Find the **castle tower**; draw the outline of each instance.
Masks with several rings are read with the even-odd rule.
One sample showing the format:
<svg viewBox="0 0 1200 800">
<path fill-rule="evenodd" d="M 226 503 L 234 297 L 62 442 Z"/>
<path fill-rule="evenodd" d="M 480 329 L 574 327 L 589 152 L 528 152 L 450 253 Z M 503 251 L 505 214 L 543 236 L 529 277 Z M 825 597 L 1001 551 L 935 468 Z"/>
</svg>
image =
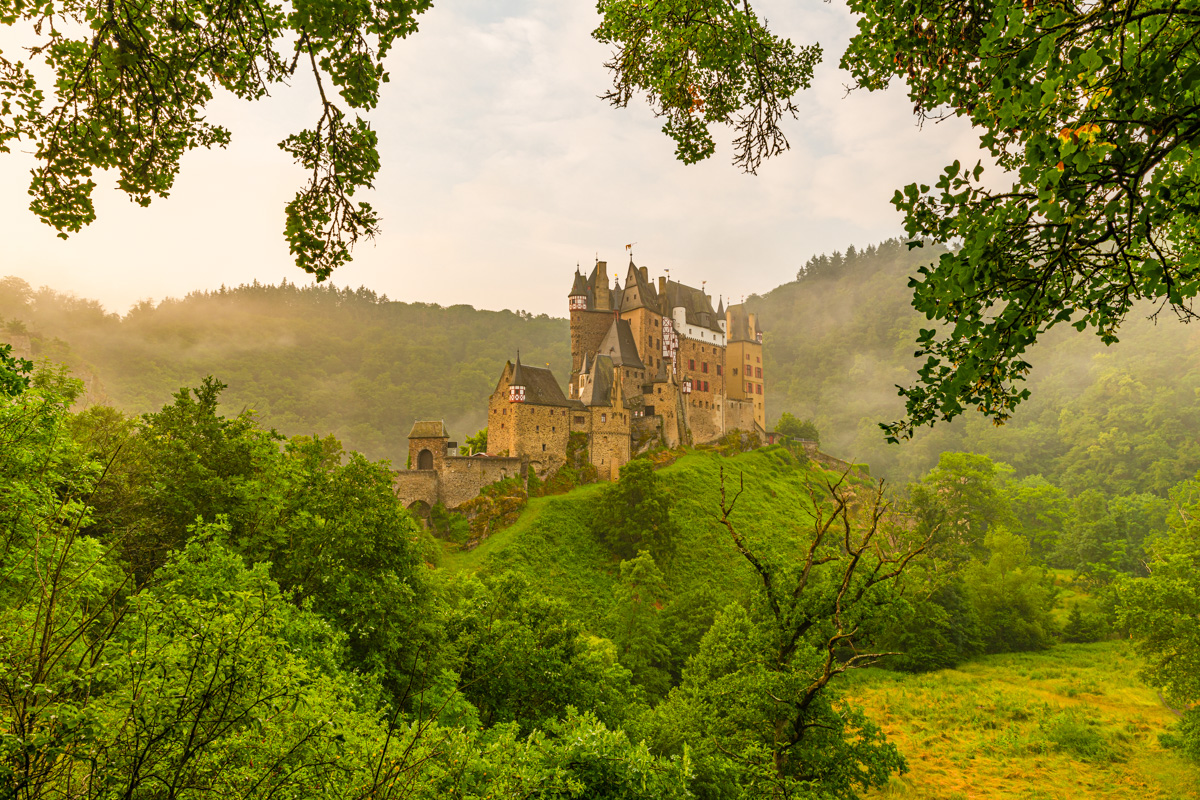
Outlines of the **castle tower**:
<svg viewBox="0 0 1200 800">
<path fill-rule="evenodd" d="M 568 296 L 571 335 L 572 367 L 569 383 L 569 390 L 575 399 L 577 379 L 582 369 L 585 355 L 596 352 L 610 327 L 615 312 L 612 306 L 612 295 L 606 262 L 597 261 L 595 268 L 586 279 L 577 271 Z"/>
<path fill-rule="evenodd" d="M 748 313 L 742 303 L 726 308 L 726 329 L 728 333 L 727 364 L 729 375 L 727 383 L 728 395 L 731 400 L 753 402 L 755 422 L 765 429 L 765 389 L 762 360 L 763 351 L 762 332 L 759 328 L 757 315 Z"/>
<path fill-rule="evenodd" d="M 448 437 L 443 420 L 434 421 L 416 421 L 409 435 L 409 469 L 442 471 L 446 457 Z"/>
</svg>

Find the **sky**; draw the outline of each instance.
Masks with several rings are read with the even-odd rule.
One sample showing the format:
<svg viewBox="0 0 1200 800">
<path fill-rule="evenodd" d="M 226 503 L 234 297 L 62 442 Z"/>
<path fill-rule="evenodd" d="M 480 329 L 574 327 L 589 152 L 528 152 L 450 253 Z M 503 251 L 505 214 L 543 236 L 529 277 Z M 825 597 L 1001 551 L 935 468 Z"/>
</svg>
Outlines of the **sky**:
<svg viewBox="0 0 1200 800">
<path fill-rule="evenodd" d="M 719 133 L 717 154 L 691 167 L 675 161 L 673 144 L 644 104 L 616 110 L 598 98 L 611 83 L 603 64 L 610 51 L 589 37 L 599 19 L 590 0 L 436 0 L 414 36 L 397 44 L 386 62 L 392 77 L 370 119 L 379 136 L 383 168 L 367 198 L 382 216 L 382 235 L 355 248 L 353 263 L 338 269 L 331 281 L 341 286 L 365 286 L 392 299 L 566 315 L 566 296 L 576 264 L 587 271 L 598 257 L 624 277 L 628 243 L 638 265 L 735 300 L 788 282 L 809 257 L 902 235 L 901 217 L 889 202 L 896 189 L 915 181 L 932 183 L 947 163 L 979 159 L 977 137 L 962 119 L 918 127 L 902 87 L 874 93 L 845 91 L 851 76 L 836 67 L 855 22 L 840 0 L 768 0 L 754 4 L 776 32 L 801 45 L 819 41 L 826 53 L 810 89 L 798 95 L 799 117 L 783 126 L 792 148 L 748 176 L 731 165 L 730 135 Z M 33 160 L 21 151 L 0 156 L 0 273 L 100 301 L 111 312 L 124 313 L 131 305 L 239 283 L 312 282 L 290 259 L 283 235 L 283 206 L 304 182 L 303 172 L 275 145 L 318 117 L 315 88 L 300 78 L 255 104 L 220 95 L 209 105 L 208 118 L 232 130 L 229 148 L 188 153 L 170 196 L 141 209 L 116 188 L 116 174 L 97 175 L 97 221 L 65 242 L 28 211 L 25 189 Z M 20 42 L 18 31 L 0 31 L 0 51 L 12 53 Z"/>
</svg>

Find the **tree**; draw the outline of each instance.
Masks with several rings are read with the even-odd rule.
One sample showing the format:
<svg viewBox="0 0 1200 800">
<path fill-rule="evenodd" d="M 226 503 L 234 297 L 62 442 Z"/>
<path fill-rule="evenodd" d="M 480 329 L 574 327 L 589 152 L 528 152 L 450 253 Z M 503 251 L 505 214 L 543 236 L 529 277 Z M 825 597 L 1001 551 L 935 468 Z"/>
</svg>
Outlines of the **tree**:
<svg viewBox="0 0 1200 800">
<path fill-rule="evenodd" d="M 893 524 L 881 487 L 853 487 L 843 479 L 812 489 L 812 529 L 795 555 L 781 556 L 737 530 L 733 517 L 742 489 L 729 498 L 722 487 L 720 523 L 736 550 L 758 577 L 756 602 L 750 612 L 735 603 L 727 607 L 705 635 L 698 653 L 689 662 L 682 682 L 655 711 L 648 732 L 659 752 L 678 752 L 686 742 L 691 746 L 703 797 L 785 797 L 810 796 L 853 798 L 858 790 L 885 785 L 890 774 L 904 769 L 904 760 L 873 723 L 837 693 L 836 679 L 847 671 L 873 664 L 885 655 L 866 645 L 894 597 L 897 580 L 926 547 L 929 539 L 913 540 L 910 526 Z"/>
<path fill-rule="evenodd" d="M 119 187 L 141 206 L 169 193 L 184 152 L 199 147 L 226 146 L 231 131 L 207 121 L 203 110 L 219 89 L 245 100 L 259 100 L 276 85 L 291 81 L 299 70 L 312 73 L 319 101 L 315 125 L 279 143 L 310 175 L 308 183 L 286 206 L 285 236 L 298 266 L 322 279 L 349 259 L 353 243 L 378 231 L 378 218 L 368 203 L 354 201 L 357 190 L 371 187 L 379 167 L 376 134 L 357 112 L 374 108 L 387 75 L 382 62 L 395 41 L 416 31 L 418 15 L 430 7 L 430 0 L 377 0 L 367 3 L 326 0 L 299 2 L 138 3 L 128 0 L 91 4 L 54 1 L 11 5 L 0 16 L 0 23 L 25 29 L 27 62 L 0 55 L 0 153 L 23 141 L 37 159 L 30 186 L 31 210 L 64 237 L 94 220 L 92 172 L 112 168 L 120 172 Z M 54 75 L 51 83 L 42 78 L 45 68 Z"/>
<path fill-rule="evenodd" d="M 465 443 L 467 446 L 467 455 L 473 455 L 487 452 L 487 444 L 488 432 L 486 426 L 473 435 L 465 437 Z"/>
<path fill-rule="evenodd" d="M 631 671 L 634 681 L 655 697 L 665 696 L 671 685 L 670 675 L 664 667 L 672 655 L 663 635 L 661 612 L 667 592 L 666 581 L 649 553 L 641 550 L 636 558 L 620 562 L 620 580 L 615 591 L 614 604 L 609 614 L 609 625 L 621 664 Z"/>
<path fill-rule="evenodd" d="M 1200 702 L 1200 519 L 1197 515 L 1200 505 L 1193 502 L 1197 484 L 1193 480 L 1173 498 L 1179 506 L 1179 517 L 1170 533 L 1153 541 L 1145 578 L 1124 577 L 1115 584 L 1115 606 L 1118 624 L 1128 629 L 1146 663 L 1142 674 L 1150 684 L 1162 690 L 1167 699 L 1177 706 L 1193 707 Z M 1191 749 L 1200 757 L 1200 712 L 1193 708 L 1185 730 L 1189 732 Z M 1192 502 L 1184 502 L 1184 491 L 1193 493 Z"/>
<path fill-rule="evenodd" d="M 1200 129 L 1200 108 L 1193 97 L 1198 50 L 1195 9 L 1176 0 L 1101 0 L 1095 3 L 994 0 L 973 4 L 849 0 L 859 27 L 841 61 L 860 89 L 881 90 L 897 79 L 905 82 L 919 120 L 964 116 L 980 133 L 980 143 L 1005 174 L 1000 190 L 983 183 L 984 167 L 953 162 L 937 180 L 907 186 L 893 197 L 915 247 L 930 241 L 957 245 L 913 280 L 914 306 L 936 323 L 920 331 L 918 356 L 926 357 L 916 385 L 900 389 L 906 400 L 906 419 L 882 426 L 891 441 L 910 437 L 917 427 L 958 416 L 969 406 L 1002 423 L 1030 393 L 1021 386 L 1031 367 L 1023 355 L 1046 331 L 1061 323 L 1095 331 L 1106 344 L 1117 341 L 1118 328 L 1140 298 L 1190 318 L 1189 302 L 1200 290 L 1200 253 L 1196 235 L 1200 190 L 1193 152 Z M 807 84 L 793 71 L 761 68 L 740 95 L 729 88 L 770 53 L 777 64 L 811 64 L 820 51 L 775 40 L 749 7 L 716 0 L 657 3 L 658 13 L 636 20 L 639 2 L 601 2 L 606 17 L 595 37 L 618 45 L 610 66 L 619 98 L 645 91 L 657 113 L 675 114 L 667 134 L 691 143 L 703 141 L 695 130 L 714 121 L 710 107 L 726 111 L 733 101 L 748 115 Z M 778 113 L 750 127 L 760 144 L 778 140 Z M 679 147 L 684 162 L 712 154 L 711 146 Z M 729 82 L 704 80 L 718 66 L 734 76 Z M 758 152 L 771 156 L 779 150 L 761 144 Z"/>
<path fill-rule="evenodd" d="M 938 466 L 927 474 L 920 483 L 910 485 L 909 489 L 918 523 L 927 530 L 937 530 L 936 553 L 951 560 L 961 559 L 980 549 L 989 530 L 1011 519 L 1010 498 L 1002 489 L 1002 477 L 1013 472 L 1010 466 L 995 463 L 985 456 L 972 453 L 946 452 L 939 457 Z"/>
<path fill-rule="evenodd" d="M 821 51 L 818 44 L 795 48 L 790 41 L 773 35 L 748 5 L 719 0 L 668 0 L 649 4 L 635 0 L 600 0 L 596 6 L 604 18 L 592 37 L 616 48 L 607 66 L 613 72 L 613 87 L 603 97 L 617 107 L 625 107 L 634 96 L 645 96 L 655 115 L 667 119 L 662 130 L 676 142 L 676 156 L 685 163 L 696 163 L 716 152 L 709 125 L 732 125 L 737 132 L 734 162 L 747 172 L 755 172 L 763 160 L 788 148 L 788 143 L 778 124 L 784 116 L 798 113 L 791 98 L 799 89 L 808 87 Z"/>
<path fill-rule="evenodd" d="M 0 397 L 18 395 L 29 386 L 29 373 L 32 369 L 32 362 L 26 359 L 17 358 L 11 355 L 12 349 L 11 344 L 0 344 Z"/>
<path fill-rule="evenodd" d="M 775 427 L 776 432 L 795 439 L 804 439 L 820 443 L 820 434 L 814 422 L 810 419 L 800 420 L 789 412 L 784 412 L 781 416 Z"/>
<path fill-rule="evenodd" d="M 593 517 L 595 534 L 621 559 L 633 559 L 640 550 L 646 550 L 659 562 L 667 561 L 674 550 L 677 527 L 671 518 L 672 499 L 653 470 L 653 466 L 647 459 L 634 459 L 622 467 L 618 481 L 598 496 Z"/>
<path fill-rule="evenodd" d="M 526 733 L 566 716 L 568 707 L 593 714 L 611 726 L 621 721 L 630 691 L 628 670 L 605 654 L 601 642 L 587 637 L 579 624 L 568 617 L 566 604 L 535 591 L 518 574 L 507 572 L 492 576 L 462 578 L 450 586 L 450 604 L 445 623 L 446 633 L 456 658 L 461 691 L 478 710 L 480 722 L 486 727 L 515 723 Z"/>
</svg>

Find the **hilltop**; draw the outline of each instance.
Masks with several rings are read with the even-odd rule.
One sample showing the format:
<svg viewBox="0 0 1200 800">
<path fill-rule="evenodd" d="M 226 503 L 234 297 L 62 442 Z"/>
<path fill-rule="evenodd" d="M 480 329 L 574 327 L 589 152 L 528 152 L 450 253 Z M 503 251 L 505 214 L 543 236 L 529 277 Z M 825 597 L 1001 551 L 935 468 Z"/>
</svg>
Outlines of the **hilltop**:
<svg viewBox="0 0 1200 800">
<path fill-rule="evenodd" d="M 936 248 L 909 249 L 898 239 L 817 258 L 800 268 L 797 280 L 745 301 L 765 327 L 767 428 L 785 411 L 817 422 L 826 452 L 871 465 L 873 474 L 898 484 L 914 480 L 933 467 L 942 451 L 971 450 L 1011 464 L 1020 476 L 1040 474 L 1074 494 L 1091 487 L 1115 494 L 1149 491 L 1163 496 L 1171 485 L 1200 471 L 1200 330 L 1166 318 L 1154 322 L 1143 305 L 1126 321 L 1119 344 L 1106 349 L 1096 337 L 1066 327 L 1053 331 L 1029 355 L 1033 395 L 1003 428 L 972 416 L 922 431 L 902 448 L 885 444 L 877 423 L 897 418 L 904 408 L 894 386 L 911 384 L 919 363 L 912 343 L 925 320 L 910 307 L 909 278 L 938 255 Z M 564 383 L 571 369 L 568 321 L 564 318 L 393 301 L 365 289 L 248 285 L 136 306 L 123 316 L 106 312 L 98 303 L 4 278 L 0 288 L 0 340 L 15 321 L 29 335 L 33 353 L 99 376 L 97 393 L 125 412 L 142 413 L 162 406 L 180 386 L 195 386 L 209 373 L 230 385 L 223 400 L 227 409 L 253 408 L 263 423 L 289 435 L 332 432 L 353 450 L 403 466 L 407 457 L 405 438 L 414 419 L 444 419 L 457 439 L 486 425 L 486 402 L 504 363 L 518 348 L 529 365 L 548 365 Z"/>
</svg>

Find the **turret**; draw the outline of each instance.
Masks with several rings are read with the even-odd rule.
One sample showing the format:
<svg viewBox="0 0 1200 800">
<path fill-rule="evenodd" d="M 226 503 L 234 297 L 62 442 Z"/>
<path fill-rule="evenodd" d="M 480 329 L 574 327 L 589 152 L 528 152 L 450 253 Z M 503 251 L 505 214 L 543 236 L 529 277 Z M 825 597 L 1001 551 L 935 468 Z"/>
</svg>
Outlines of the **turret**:
<svg viewBox="0 0 1200 800">
<path fill-rule="evenodd" d="M 587 282 L 583 275 L 577 269 L 572 287 L 569 294 L 569 310 L 587 310 L 588 306 L 587 299 Z"/>
<path fill-rule="evenodd" d="M 509 387 L 509 403 L 521 403 L 525 402 L 527 385 L 522 371 L 519 353 Z"/>
</svg>

